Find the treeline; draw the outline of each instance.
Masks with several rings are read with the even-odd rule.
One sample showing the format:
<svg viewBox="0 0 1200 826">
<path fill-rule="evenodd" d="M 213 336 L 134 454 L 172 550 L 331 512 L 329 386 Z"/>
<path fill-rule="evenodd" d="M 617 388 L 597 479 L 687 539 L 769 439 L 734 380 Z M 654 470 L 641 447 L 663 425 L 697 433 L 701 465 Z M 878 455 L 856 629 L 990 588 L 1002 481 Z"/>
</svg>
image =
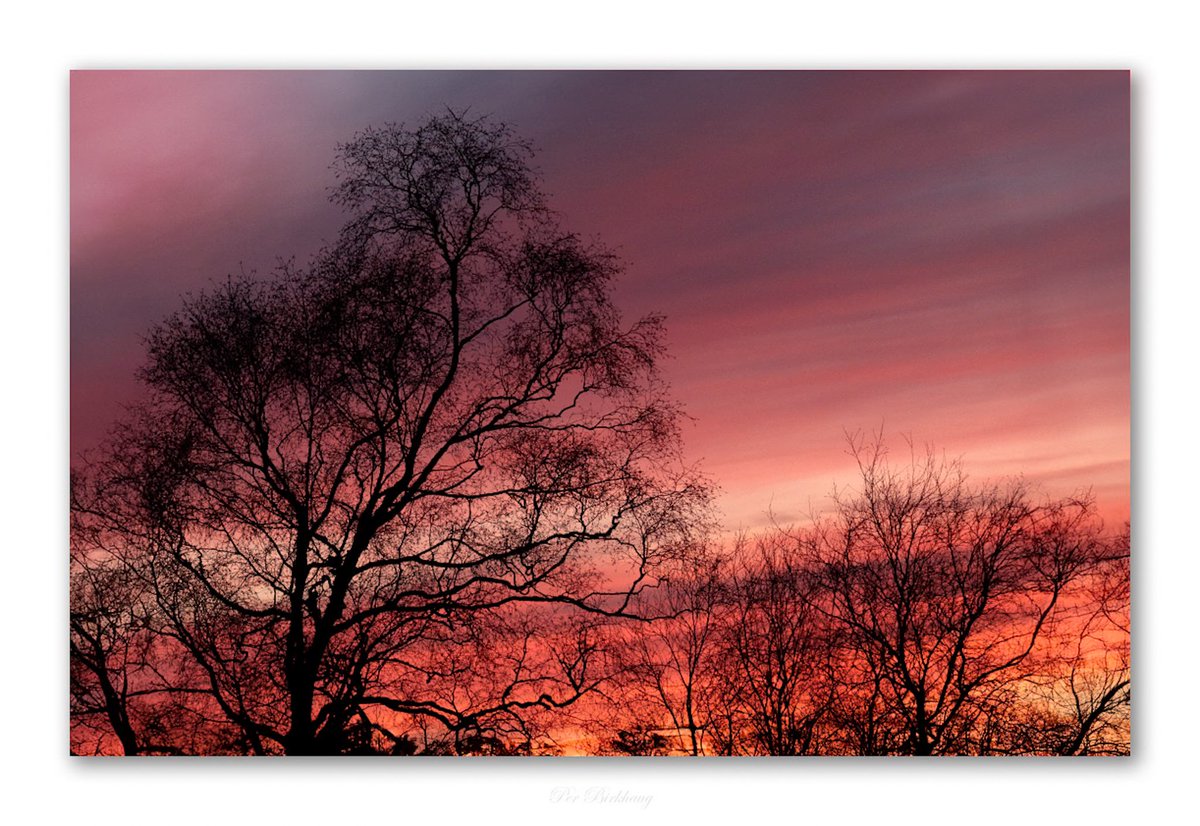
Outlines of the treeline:
<svg viewBox="0 0 1200 826">
<path fill-rule="evenodd" d="M 833 511 L 804 529 L 780 529 L 739 540 L 728 555 L 712 560 L 700 574 L 673 585 L 664 600 L 671 617 L 629 631 L 629 670 L 618 693 L 626 722 L 617 737 L 596 742 L 613 753 L 739 755 L 1103 755 L 1129 752 L 1129 537 L 1105 535 L 1088 501 L 1069 500 L 1035 503 L 1022 483 L 971 488 L 957 466 L 928 454 L 896 473 L 885 461 L 882 445 L 858 446 L 862 485 L 837 499 Z"/>
<path fill-rule="evenodd" d="M 375 660 L 375 669 L 396 671 L 387 696 L 360 697 L 325 753 L 410 755 L 586 753 L 628 755 L 1108 755 L 1129 753 L 1129 534 L 1106 535 L 1087 500 L 1035 501 L 1021 482 L 972 487 L 957 464 L 927 453 L 893 469 L 882 442 L 854 443 L 862 482 L 810 524 L 741 537 L 721 549 L 697 549 L 641 596 L 627 618 L 535 605 L 446 617 L 393 643 L 402 656 Z M 199 646 L 204 620 L 191 613 L 196 640 L 185 637 L 123 556 L 98 563 L 77 558 L 73 573 L 72 652 L 73 749 L 86 753 L 276 753 L 227 710 L 201 660 L 189 659 L 189 646 Z M 242 705 L 280 703 L 285 687 L 268 676 L 275 663 L 231 662 L 223 666 Z M 248 640 L 235 659 L 247 660 L 273 653 Z"/>
</svg>

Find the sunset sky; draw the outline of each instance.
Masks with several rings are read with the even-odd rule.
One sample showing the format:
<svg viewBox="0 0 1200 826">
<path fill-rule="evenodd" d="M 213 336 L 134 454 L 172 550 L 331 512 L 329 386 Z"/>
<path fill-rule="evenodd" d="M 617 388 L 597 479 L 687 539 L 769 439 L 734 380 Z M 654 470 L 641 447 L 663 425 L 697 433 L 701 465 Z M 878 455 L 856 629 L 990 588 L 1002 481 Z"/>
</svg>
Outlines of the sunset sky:
<svg viewBox="0 0 1200 826">
<path fill-rule="evenodd" d="M 71 455 L 96 446 L 124 403 L 136 399 L 142 333 L 177 306 L 180 296 L 240 269 L 268 272 L 279 257 L 303 260 L 336 234 L 343 216 L 326 200 L 335 146 L 371 123 L 414 122 L 447 106 L 492 114 L 535 143 L 546 192 L 568 228 L 611 245 L 627 264 L 615 298 L 629 319 L 654 310 L 668 317 L 667 378 L 692 420 L 685 428 L 686 450 L 724 490 L 719 501 L 728 529 L 761 527 L 769 507 L 784 522 L 820 505 L 834 482 L 851 482 L 842 431 L 883 428 L 962 456 L 974 479 L 1021 473 L 1056 496 L 1091 486 L 1110 523 L 1129 515 L 1129 75 L 1110 72 L 75 72 L 71 84 Z"/>
</svg>

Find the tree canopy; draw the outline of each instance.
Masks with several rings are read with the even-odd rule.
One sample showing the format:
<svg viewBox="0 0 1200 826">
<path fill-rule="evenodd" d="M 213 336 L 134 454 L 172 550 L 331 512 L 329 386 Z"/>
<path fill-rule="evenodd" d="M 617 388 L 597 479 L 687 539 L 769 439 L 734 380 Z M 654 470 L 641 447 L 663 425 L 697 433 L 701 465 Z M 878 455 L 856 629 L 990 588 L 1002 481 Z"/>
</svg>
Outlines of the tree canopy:
<svg viewBox="0 0 1200 826">
<path fill-rule="evenodd" d="M 501 123 L 451 112 L 409 129 L 393 125 L 364 131 L 338 150 L 336 199 L 350 214 L 338 241 L 305 267 L 285 266 L 269 280 L 238 277 L 196 296 L 149 333 L 142 377 L 148 395 L 74 489 L 75 540 L 91 564 L 105 558 L 139 584 L 154 607 L 144 620 L 181 655 L 170 673 L 156 673 L 145 690 L 168 696 L 194 691 L 209 704 L 199 715 L 222 721 L 229 748 L 297 754 L 347 751 L 368 742 L 400 742 L 392 719 L 428 718 L 453 734 L 486 739 L 492 728 L 521 729 L 528 711 L 567 705 L 596 687 L 606 669 L 592 629 L 607 618 L 636 614 L 640 592 L 653 587 L 706 523 L 707 484 L 682 461 L 676 407 L 655 370 L 663 348 L 661 318 L 651 316 L 625 326 L 609 294 L 619 264 L 611 253 L 558 227 L 529 166 L 531 148 Z M 79 614 L 123 596 L 113 588 L 93 590 L 74 607 Z"/>
</svg>

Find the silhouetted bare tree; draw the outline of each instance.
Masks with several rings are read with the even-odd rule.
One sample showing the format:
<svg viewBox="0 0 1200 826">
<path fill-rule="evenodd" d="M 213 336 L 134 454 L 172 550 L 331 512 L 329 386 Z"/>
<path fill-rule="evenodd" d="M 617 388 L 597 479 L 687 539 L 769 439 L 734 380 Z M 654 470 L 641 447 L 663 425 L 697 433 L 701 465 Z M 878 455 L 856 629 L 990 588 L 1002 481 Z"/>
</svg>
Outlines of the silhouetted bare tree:
<svg viewBox="0 0 1200 826">
<path fill-rule="evenodd" d="M 799 755 L 827 752 L 827 717 L 836 692 L 831 656 L 830 627 L 812 606 L 813 572 L 805 567 L 790 537 L 782 531 L 773 531 L 754 538 L 742 537 L 735 545 L 724 601 L 727 608 L 717 638 L 718 652 L 712 663 L 719 671 L 719 689 L 714 698 L 714 715 L 723 722 L 714 728 L 714 740 L 721 754 Z"/>
<path fill-rule="evenodd" d="M 557 227 L 529 169 L 530 148 L 501 124 L 450 112 L 410 130 L 395 126 L 366 130 L 340 149 L 335 197 L 352 215 L 337 244 L 304 269 L 287 265 L 269 282 L 241 276 L 194 298 L 150 334 L 142 378 L 149 395 L 87 471 L 90 493 L 75 513 L 78 529 L 126 546 L 141 591 L 127 601 L 152 603 L 162 639 L 189 663 L 175 688 L 202 692 L 248 752 L 300 754 L 409 749 L 412 720 L 435 721 L 460 750 L 491 751 L 530 741 L 522 726 L 535 710 L 562 707 L 593 691 L 607 673 L 594 619 L 636 614 L 641 593 L 684 554 L 708 504 L 705 484 L 681 461 L 676 407 L 665 394 L 654 365 L 662 351 L 662 321 L 655 316 L 624 326 L 609 298 L 615 258 Z M 515 605 L 540 605 L 516 617 L 505 610 Z"/>
<path fill-rule="evenodd" d="M 856 439 L 851 444 L 861 472 L 861 489 L 837 495 L 835 512 L 798 543 L 822 591 L 814 603 L 840 632 L 838 671 L 848 683 L 841 696 L 858 704 L 844 716 L 855 720 L 860 749 L 871 752 L 916 754 L 979 753 L 998 719 L 1011 723 L 1013 711 L 1025 708 L 1024 695 L 1066 662 L 1083 665 L 1080 656 L 1063 660 L 1062 639 L 1079 635 L 1078 603 L 1088 600 L 1085 587 L 1111 553 L 1087 500 L 1064 500 L 1036 504 L 1022 483 L 971 487 L 956 463 L 914 452 L 900 470 L 889 463 L 883 440 Z"/>
<path fill-rule="evenodd" d="M 143 673 L 149 669 L 153 637 L 148 632 L 141 590 L 136 579 L 117 559 L 95 556 L 89 559 L 82 555 L 96 547 L 78 533 L 83 529 L 75 527 L 77 541 L 72 543 L 70 611 L 72 751 L 103 751 L 109 734 L 115 739 L 124 755 L 135 755 L 145 751 L 145 737 L 135 730 L 134 705 Z"/>
<path fill-rule="evenodd" d="M 219 711 L 208 701 L 174 641 L 154 598 L 144 534 L 138 534 L 144 502 L 113 497 L 102 518 L 94 507 L 101 493 L 72 476 L 71 585 L 70 599 L 72 751 L 79 753 L 169 754 L 243 752 L 231 727 L 221 724 Z M 153 463 L 155 457 L 150 454 L 143 458 Z"/>
<path fill-rule="evenodd" d="M 660 615 L 652 622 L 627 629 L 621 650 L 628 664 L 619 687 L 621 712 L 642 716 L 642 726 L 664 737 L 667 746 L 676 753 L 698 756 L 707 753 L 706 741 L 713 707 L 722 681 L 719 668 L 714 662 L 718 648 L 718 637 L 726 619 L 723 559 L 710 553 L 698 553 L 693 563 L 694 571 L 672 579 L 657 596 L 655 607 Z"/>
<path fill-rule="evenodd" d="M 1129 532 L 1103 540 L 1103 552 L 1065 608 L 1069 615 L 1055 641 L 1057 649 L 1047 657 L 1044 672 L 1031 678 L 1015 708 L 1034 719 L 1011 722 L 991 745 L 993 751 L 1061 755 L 1100 755 L 1128 753 L 1130 747 L 1129 710 L 1130 703 Z"/>
</svg>

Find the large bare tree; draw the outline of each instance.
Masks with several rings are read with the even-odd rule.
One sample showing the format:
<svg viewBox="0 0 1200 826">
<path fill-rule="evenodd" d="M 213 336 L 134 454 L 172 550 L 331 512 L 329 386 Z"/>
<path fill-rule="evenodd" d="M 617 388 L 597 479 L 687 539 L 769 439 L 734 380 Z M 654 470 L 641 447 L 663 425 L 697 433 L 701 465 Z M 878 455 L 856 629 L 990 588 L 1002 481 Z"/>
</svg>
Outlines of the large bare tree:
<svg viewBox="0 0 1200 826">
<path fill-rule="evenodd" d="M 77 560 L 96 559 L 103 548 L 122 546 L 162 641 L 188 665 L 174 670 L 179 695 L 200 692 L 248 752 L 302 754 L 412 748 L 411 727 L 433 723 L 462 750 L 527 747 L 532 713 L 570 704 L 603 682 L 607 661 L 597 624 L 638 613 L 641 594 L 683 556 L 708 504 L 706 484 L 681 460 L 677 410 L 655 372 L 663 347 L 660 317 L 624 324 L 609 297 L 616 259 L 558 227 L 529 168 L 530 147 L 501 123 L 451 112 L 417 126 L 368 129 L 339 149 L 335 198 L 351 215 L 338 241 L 306 267 L 285 266 L 270 280 L 236 277 L 195 297 L 150 333 L 142 376 L 148 396 L 89 467 L 75 506 Z"/>
</svg>

